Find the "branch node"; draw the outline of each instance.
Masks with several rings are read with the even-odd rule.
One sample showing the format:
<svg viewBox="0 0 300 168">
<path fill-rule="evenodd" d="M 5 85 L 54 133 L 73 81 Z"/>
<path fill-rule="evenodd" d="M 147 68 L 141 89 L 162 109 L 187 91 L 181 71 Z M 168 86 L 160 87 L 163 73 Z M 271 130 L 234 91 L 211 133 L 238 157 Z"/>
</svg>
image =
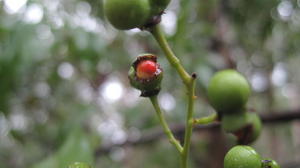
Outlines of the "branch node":
<svg viewBox="0 0 300 168">
<path fill-rule="evenodd" d="M 195 73 L 191 73 L 193 74 L 191 75 L 193 79 L 196 79 L 197 78 L 197 74 L 194 72 Z"/>
</svg>

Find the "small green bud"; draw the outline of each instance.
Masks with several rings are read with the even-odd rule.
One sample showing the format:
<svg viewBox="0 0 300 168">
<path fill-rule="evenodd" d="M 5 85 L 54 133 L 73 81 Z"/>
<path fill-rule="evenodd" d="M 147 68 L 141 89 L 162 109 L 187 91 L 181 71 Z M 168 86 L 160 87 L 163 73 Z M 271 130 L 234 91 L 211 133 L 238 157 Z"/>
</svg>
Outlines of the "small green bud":
<svg viewBox="0 0 300 168">
<path fill-rule="evenodd" d="M 280 168 L 280 167 L 276 161 L 268 158 L 267 159 L 263 159 L 262 162 L 262 168 Z"/>
<path fill-rule="evenodd" d="M 229 150 L 224 159 L 224 168 L 261 168 L 261 158 L 260 156 L 252 147 L 243 145 L 238 145 Z"/>
<path fill-rule="evenodd" d="M 91 168 L 91 166 L 89 164 L 81 162 L 76 162 L 68 166 L 68 168 Z"/>
<path fill-rule="evenodd" d="M 135 88 L 140 90 L 141 92 L 141 96 L 144 97 L 150 97 L 158 94 L 161 88 L 161 83 L 163 76 L 163 71 L 160 66 L 157 62 L 157 58 L 155 55 L 151 54 L 141 54 L 143 55 L 139 55 L 130 68 L 128 75 L 130 82 L 131 85 Z"/>
</svg>

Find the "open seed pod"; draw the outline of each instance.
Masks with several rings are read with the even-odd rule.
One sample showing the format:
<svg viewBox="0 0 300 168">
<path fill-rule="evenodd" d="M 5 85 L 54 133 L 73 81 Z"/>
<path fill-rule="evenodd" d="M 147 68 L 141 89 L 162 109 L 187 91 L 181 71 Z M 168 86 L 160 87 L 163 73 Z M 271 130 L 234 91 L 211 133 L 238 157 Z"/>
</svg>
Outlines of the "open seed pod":
<svg viewBox="0 0 300 168">
<path fill-rule="evenodd" d="M 150 97 L 158 94 L 161 88 L 161 83 L 163 76 L 163 71 L 160 66 L 157 62 L 157 58 L 155 55 L 151 54 L 141 54 L 143 55 L 139 55 L 130 68 L 128 75 L 130 82 L 131 85 L 135 88 L 140 90 L 141 92 L 141 96 L 144 97 Z"/>
</svg>

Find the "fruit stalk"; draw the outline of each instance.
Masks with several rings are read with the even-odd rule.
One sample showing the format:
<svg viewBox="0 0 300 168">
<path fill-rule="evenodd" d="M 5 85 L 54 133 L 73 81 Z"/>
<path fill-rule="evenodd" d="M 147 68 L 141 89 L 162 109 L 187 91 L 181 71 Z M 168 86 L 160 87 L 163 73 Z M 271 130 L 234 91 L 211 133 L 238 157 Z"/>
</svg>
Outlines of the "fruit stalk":
<svg viewBox="0 0 300 168">
<path fill-rule="evenodd" d="M 160 25 L 156 25 L 152 27 L 150 31 L 154 37 L 165 54 L 166 57 L 169 62 L 176 70 L 185 85 L 187 90 L 188 102 L 188 107 L 186 121 L 186 125 L 183 149 L 181 153 L 181 168 L 187 168 L 188 166 L 188 156 L 190 147 L 190 143 L 192 134 L 193 126 L 194 101 L 196 97 L 195 94 L 195 84 L 196 74 L 192 74 L 192 75 L 188 74 L 187 72 L 182 65 L 180 61 L 175 55 L 168 44 L 168 43 L 159 26 Z"/>
<path fill-rule="evenodd" d="M 193 77 L 188 88 L 188 108 L 186 120 L 186 125 L 185 134 L 183 151 L 181 157 L 181 168 L 187 168 L 188 166 L 188 158 L 190 147 L 192 133 L 193 127 L 193 121 L 194 105 L 194 101 L 196 97 L 195 94 L 195 83 L 196 75 L 193 75 Z"/>
<path fill-rule="evenodd" d="M 157 99 L 157 95 L 150 97 L 151 102 L 153 106 L 155 109 L 157 115 L 161 124 L 166 135 L 167 135 L 170 142 L 171 143 L 173 144 L 180 153 L 184 150 L 183 149 L 179 142 L 174 136 L 172 132 L 168 126 L 167 121 L 166 123 L 165 118 L 162 112 Z"/>
<path fill-rule="evenodd" d="M 184 83 L 188 88 L 190 86 L 188 86 L 192 79 L 193 78 L 189 75 L 181 64 L 180 61 L 175 55 L 168 44 L 159 26 L 160 25 L 156 25 L 152 27 L 150 31 L 154 37 L 165 54 L 165 55 L 167 59 L 170 63 L 176 70 Z"/>
<path fill-rule="evenodd" d="M 209 124 L 217 120 L 218 116 L 217 113 L 214 113 L 210 115 L 209 116 L 195 119 L 194 120 L 193 122 L 195 126 L 196 125 L 199 124 L 197 125 Z"/>
</svg>

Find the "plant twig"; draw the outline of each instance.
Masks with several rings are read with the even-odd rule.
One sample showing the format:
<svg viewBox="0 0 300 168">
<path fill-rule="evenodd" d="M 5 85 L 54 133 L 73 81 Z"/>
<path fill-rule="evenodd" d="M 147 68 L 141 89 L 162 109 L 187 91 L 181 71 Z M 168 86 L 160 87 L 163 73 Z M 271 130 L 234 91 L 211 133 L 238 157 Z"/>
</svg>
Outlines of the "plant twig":
<svg viewBox="0 0 300 168">
<path fill-rule="evenodd" d="M 181 167 L 183 168 L 187 168 L 188 162 L 188 158 L 190 147 L 192 133 L 193 127 L 193 122 L 194 104 L 194 100 L 196 99 L 195 92 L 195 83 L 196 75 L 194 74 L 192 79 L 193 79 L 190 83 L 189 87 L 188 88 L 188 110 L 186 120 L 186 127 L 185 132 L 184 145 L 182 154 L 181 159 Z"/>
<path fill-rule="evenodd" d="M 165 54 L 167 59 L 170 63 L 176 70 L 181 78 L 186 87 L 187 91 L 188 101 L 188 106 L 186 120 L 186 126 L 185 133 L 183 150 L 181 154 L 181 168 L 187 168 L 188 162 L 188 155 L 190 146 L 190 142 L 192 134 L 193 126 L 194 101 L 196 97 L 195 94 L 195 84 L 196 74 L 189 75 L 184 68 L 169 46 L 166 39 L 161 30 L 159 26 L 160 25 L 155 25 L 155 26 L 151 28 L 151 32 L 154 37 Z"/>
<path fill-rule="evenodd" d="M 150 97 L 151 102 L 153 106 L 155 109 L 157 115 L 162 126 L 165 133 L 168 137 L 171 144 L 173 144 L 180 153 L 184 150 L 183 149 L 178 140 L 174 137 L 172 132 L 169 127 L 162 112 L 157 99 L 157 98 L 156 94 L 155 96 Z"/>
<path fill-rule="evenodd" d="M 153 27 L 152 28 L 150 31 L 162 49 L 165 54 L 166 57 L 170 63 L 176 70 L 181 78 L 185 85 L 188 86 L 192 78 L 186 71 L 181 64 L 180 61 L 175 55 L 168 44 L 159 26 L 160 25 L 157 25 Z"/>
<path fill-rule="evenodd" d="M 198 125 L 209 124 L 217 120 L 218 116 L 217 113 L 213 113 L 213 114 L 206 117 L 198 118 L 193 120 L 193 124 L 195 125 L 200 124 Z"/>
</svg>

